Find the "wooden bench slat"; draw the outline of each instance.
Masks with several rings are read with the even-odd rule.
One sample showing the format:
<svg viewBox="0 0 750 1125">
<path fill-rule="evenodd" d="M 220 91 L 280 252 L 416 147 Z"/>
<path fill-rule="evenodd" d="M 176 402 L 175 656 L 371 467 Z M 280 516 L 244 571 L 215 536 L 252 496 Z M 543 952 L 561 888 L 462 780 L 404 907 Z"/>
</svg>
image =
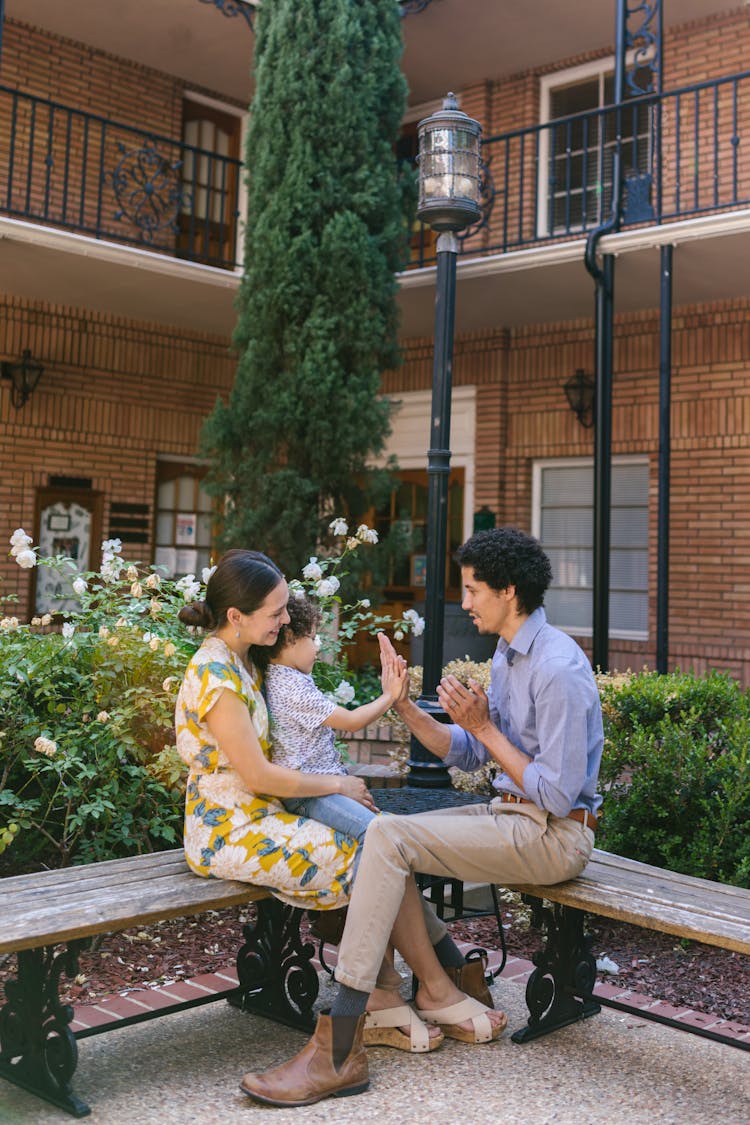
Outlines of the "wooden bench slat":
<svg viewBox="0 0 750 1125">
<path fill-rule="evenodd" d="M 583 910 L 745 953 L 750 953 L 750 891 L 677 875 L 631 860 L 627 861 L 595 850 L 590 863 L 578 879 L 547 887 L 528 884 L 514 885 L 514 890 Z"/>
<path fill-rule="evenodd" d="M 246 883 L 202 878 L 187 870 L 182 850 L 162 854 L 164 859 L 152 862 L 139 858 L 139 868 L 128 860 L 109 861 L 80 868 L 83 878 L 72 880 L 71 875 L 80 869 L 70 868 L 62 872 L 43 872 L 41 876 L 59 876 L 51 879 L 42 878 L 43 890 L 31 895 L 27 876 L 11 877 L 0 884 L 3 920 L 0 936 L 0 952 L 32 948 L 167 919 L 259 900 L 268 897 L 269 891 Z"/>
</svg>

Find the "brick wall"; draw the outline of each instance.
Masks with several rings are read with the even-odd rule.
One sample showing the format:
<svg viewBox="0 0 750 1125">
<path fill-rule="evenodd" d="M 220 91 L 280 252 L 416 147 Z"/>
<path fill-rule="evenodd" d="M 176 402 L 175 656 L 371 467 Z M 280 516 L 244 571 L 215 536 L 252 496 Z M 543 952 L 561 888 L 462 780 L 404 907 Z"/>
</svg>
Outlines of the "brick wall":
<svg viewBox="0 0 750 1125">
<path fill-rule="evenodd" d="M 162 328 L 89 312 L 0 296 L 0 355 L 17 356 L 25 346 L 44 358 L 44 375 L 36 392 L 20 411 L 11 407 L 9 383 L 0 383 L 0 543 L 5 543 L 16 526 L 32 530 L 36 489 L 47 484 L 51 476 L 83 477 L 91 480 L 93 489 L 104 493 L 104 528 L 106 534 L 111 503 L 142 503 L 153 513 L 157 456 L 192 457 L 196 453 L 201 422 L 210 411 L 217 395 L 230 389 L 236 366 L 226 339 Z M 0 597 L 15 592 L 26 598 L 29 582 L 0 546 Z M 147 559 L 153 556 L 150 534 Z"/>
<path fill-rule="evenodd" d="M 670 659 L 672 666 L 727 669 L 750 684 L 750 346 L 750 298 L 675 310 L 673 320 L 672 432 L 670 574 Z M 593 455 L 593 433 L 579 425 L 567 404 L 561 385 L 574 369 L 589 366 L 594 338 L 594 322 L 582 320 L 560 324 L 521 327 L 504 333 L 489 332 L 456 339 L 455 385 L 477 384 L 477 506 L 486 502 L 498 515 L 498 522 L 530 528 L 532 467 L 535 459 Z M 612 454 L 648 454 L 652 484 L 650 509 L 650 638 L 648 643 L 611 641 L 611 666 L 621 669 L 655 664 L 655 622 L 658 423 L 658 312 L 646 312 L 616 317 Z M 420 340 L 407 349 L 403 371 L 387 376 L 386 390 L 429 388 L 431 375 L 425 360 L 426 344 Z"/>
</svg>

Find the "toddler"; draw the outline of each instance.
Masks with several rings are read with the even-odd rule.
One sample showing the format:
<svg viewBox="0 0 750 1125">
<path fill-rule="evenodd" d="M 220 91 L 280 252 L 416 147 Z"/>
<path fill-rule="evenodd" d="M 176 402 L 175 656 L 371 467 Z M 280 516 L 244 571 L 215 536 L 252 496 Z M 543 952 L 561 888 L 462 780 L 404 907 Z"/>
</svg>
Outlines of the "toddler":
<svg viewBox="0 0 750 1125">
<path fill-rule="evenodd" d="M 265 692 L 270 716 L 273 760 L 276 764 L 308 773 L 334 774 L 347 772 L 335 744 L 335 731 L 358 731 L 378 719 L 399 699 L 405 683 L 406 667 L 402 658 L 391 671 L 383 666 L 381 675 L 382 693 L 377 699 L 351 710 L 338 705 L 318 689 L 311 674 L 317 655 L 316 632 L 320 622 L 320 611 L 307 596 L 292 596 L 287 606 L 290 622 L 283 626 L 275 644 L 251 655 L 256 663 L 265 664 Z M 369 807 L 343 795 L 331 795 L 285 798 L 283 802 L 288 811 L 311 818 L 363 842 L 367 826 L 378 811 L 371 799 Z"/>
</svg>

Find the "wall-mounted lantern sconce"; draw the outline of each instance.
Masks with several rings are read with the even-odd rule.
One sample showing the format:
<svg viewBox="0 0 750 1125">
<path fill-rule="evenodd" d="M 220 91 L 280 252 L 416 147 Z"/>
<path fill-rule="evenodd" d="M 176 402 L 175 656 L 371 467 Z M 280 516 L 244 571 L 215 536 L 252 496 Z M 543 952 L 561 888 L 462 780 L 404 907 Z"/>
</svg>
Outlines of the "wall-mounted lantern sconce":
<svg viewBox="0 0 750 1125">
<path fill-rule="evenodd" d="M 583 369 L 577 369 L 574 374 L 564 385 L 565 394 L 569 405 L 583 427 L 591 427 L 594 422 L 595 382 L 593 377 L 585 373 Z"/>
<path fill-rule="evenodd" d="M 11 381 L 11 403 L 17 409 L 22 408 L 36 388 L 42 376 L 44 370 L 42 364 L 33 361 L 30 349 L 24 349 L 19 363 L 4 362 L 0 365 L 2 378 Z"/>
</svg>

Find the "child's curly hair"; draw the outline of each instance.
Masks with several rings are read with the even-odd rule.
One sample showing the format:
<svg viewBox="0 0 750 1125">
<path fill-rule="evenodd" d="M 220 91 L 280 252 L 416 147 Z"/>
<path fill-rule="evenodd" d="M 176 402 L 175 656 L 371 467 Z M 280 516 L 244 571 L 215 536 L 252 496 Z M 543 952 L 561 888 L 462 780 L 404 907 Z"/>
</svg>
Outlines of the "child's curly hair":
<svg viewBox="0 0 750 1125">
<path fill-rule="evenodd" d="M 270 646 L 250 646 L 249 656 L 255 666 L 261 673 L 265 672 L 273 657 L 277 656 L 284 648 L 298 638 L 311 635 L 318 629 L 322 616 L 320 608 L 305 592 L 297 594 L 293 590 L 286 608 L 291 621 L 281 627 L 276 642 Z"/>
</svg>

